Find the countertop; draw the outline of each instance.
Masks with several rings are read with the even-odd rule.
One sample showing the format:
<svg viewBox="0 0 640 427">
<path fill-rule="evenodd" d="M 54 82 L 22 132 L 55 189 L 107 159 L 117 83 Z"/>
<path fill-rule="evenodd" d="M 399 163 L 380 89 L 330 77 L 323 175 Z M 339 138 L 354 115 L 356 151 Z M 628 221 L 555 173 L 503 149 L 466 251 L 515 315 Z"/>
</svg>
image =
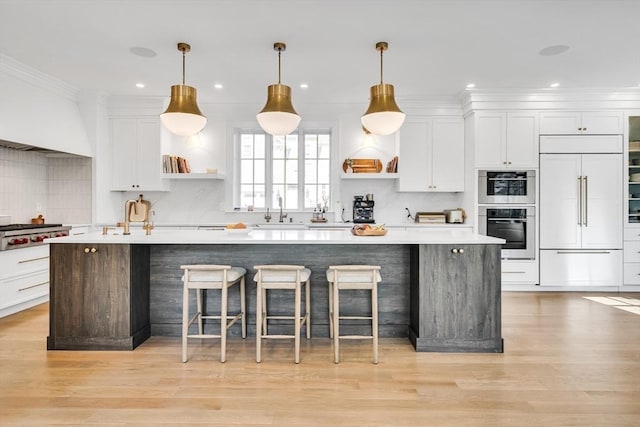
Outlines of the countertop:
<svg viewBox="0 0 640 427">
<path fill-rule="evenodd" d="M 356 236 L 352 234 L 350 229 L 320 229 L 267 230 L 250 228 L 246 230 L 222 230 L 218 229 L 206 230 L 170 230 L 156 229 L 152 231 L 151 235 L 145 235 L 143 230 L 133 229 L 130 235 L 122 235 L 122 229 L 109 230 L 107 235 L 102 235 L 102 231 L 92 231 L 86 234 L 49 239 L 49 243 L 112 244 L 504 244 L 505 240 L 476 234 L 468 230 L 454 230 L 416 229 L 390 228 L 385 236 Z"/>
</svg>

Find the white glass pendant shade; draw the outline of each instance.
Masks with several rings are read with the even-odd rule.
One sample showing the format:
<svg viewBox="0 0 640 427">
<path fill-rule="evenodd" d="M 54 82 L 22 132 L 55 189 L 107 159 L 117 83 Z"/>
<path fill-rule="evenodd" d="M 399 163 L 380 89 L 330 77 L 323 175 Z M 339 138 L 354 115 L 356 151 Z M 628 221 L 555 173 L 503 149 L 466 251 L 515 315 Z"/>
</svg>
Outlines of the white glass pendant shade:
<svg viewBox="0 0 640 427">
<path fill-rule="evenodd" d="M 199 133 L 205 126 L 207 122 L 207 118 L 202 114 L 197 105 L 196 98 L 197 91 L 194 87 L 183 85 L 175 85 L 171 87 L 171 101 L 165 112 L 160 115 L 161 121 L 166 128 L 171 132 L 177 135 L 184 136 L 190 136 Z"/>
<path fill-rule="evenodd" d="M 286 135 L 294 131 L 299 125 L 301 118 L 296 112 L 292 104 L 290 87 L 282 84 L 276 84 L 268 86 L 268 94 L 267 101 L 263 109 L 258 113 L 256 117 L 259 124 L 262 129 L 269 134 L 277 136 Z"/>
<path fill-rule="evenodd" d="M 406 115 L 399 108 L 396 103 L 394 97 L 394 85 L 382 83 L 371 87 L 371 98 L 369 107 L 365 113 L 361 118 L 362 125 L 372 133 L 376 135 L 389 135 L 397 131 L 403 125 Z"/>
</svg>

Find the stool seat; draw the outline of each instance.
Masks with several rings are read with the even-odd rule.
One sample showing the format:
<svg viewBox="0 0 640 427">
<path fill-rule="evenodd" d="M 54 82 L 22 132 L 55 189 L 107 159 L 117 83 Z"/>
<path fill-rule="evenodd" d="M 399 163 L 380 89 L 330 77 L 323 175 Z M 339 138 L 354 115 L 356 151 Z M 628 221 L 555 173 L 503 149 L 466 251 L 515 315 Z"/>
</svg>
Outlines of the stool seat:
<svg viewBox="0 0 640 427">
<path fill-rule="evenodd" d="M 199 264 L 195 265 L 184 265 L 180 267 L 184 272 L 181 279 L 183 283 L 182 347 L 182 361 L 187 362 L 187 346 L 188 338 L 221 338 L 220 362 L 226 362 L 226 341 L 228 329 L 235 324 L 237 320 L 241 320 L 241 329 L 242 337 L 246 339 L 246 314 L 245 279 L 246 269 L 227 265 L 212 265 Z M 221 290 L 220 305 L 220 315 L 205 314 L 202 301 L 203 293 L 208 290 Z M 236 314 L 228 315 L 228 289 L 239 283 L 240 293 L 240 311 Z M 203 319 L 220 320 L 220 334 L 204 334 L 204 328 Z M 189 290 L 196 290 L 196 314 L 189 318 Z M 196 321 L 199 329 L 197 334 L 189 334 L 189 327 Z"/>
<path fill-rule="evenodd" d="M 296 265 L 257 265 L 254 279 L 257 283 L 256 314 L 256 362 L 261 363 L 261 355 L 262 339 L 269 339 L 294 338 L 294 363 L 300 363 L 300 330 L 306 323 L 306 336 L 309 340 L 311 335 L 310 318 L 310 279 L 311 271 L 307 267 Z M 294 315 L 269 315 L 267 308 L 267 292 L 275 290 L 294 290 Z M 294 320 L 294 331 L 292 335 L 274 334 L 269 334 L 267 328 L 269 319 L 278 320 Z M 301 289 L 304 283 L 305 301 L 305 311 L 303 316 L 301 312 Z"/>
<path fill-rule="evenodd" d="M 335 265 L 328 268 L 326 272 L 326 277 L 329 284 L 329 319 L 330 335 L 334 343 L 334 362 L 339 364 L 339 339 L 372 339 L 373 345 L 373 363 L 378 364 L 378 312 L 377 289 L 378 283 L 382 280 L 380 272 L 381 267 L 373 265 Z M 339 292 L 347 290 L 371 290 L 371 316 L 340 316 Z M 340 335 L 340 321 L 345 319 L 371 320 L 371 335 Z"/>
</svg>

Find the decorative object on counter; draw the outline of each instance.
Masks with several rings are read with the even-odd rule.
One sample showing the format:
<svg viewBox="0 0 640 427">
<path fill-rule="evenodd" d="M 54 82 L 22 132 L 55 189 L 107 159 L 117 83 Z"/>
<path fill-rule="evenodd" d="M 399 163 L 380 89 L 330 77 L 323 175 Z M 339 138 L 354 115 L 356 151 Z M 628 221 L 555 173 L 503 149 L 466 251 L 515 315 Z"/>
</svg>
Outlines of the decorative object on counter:
<svg viewBox="0 0 640 427">
<path fill-rule="evenodd" d="M 433 224 L 440 223 L 446 223 L 446 215 L 442 212 L 417 212 L 415 216 L 415 223 L 429 223 Z"/>
<path fill-rule="evenodd" d="M 382 162 L 378 159 L 353 159 L 347 158 L 343 163 L 343 170 L 346 174 L 350 170 L 354 173 L 380 173 L 382 170 Z"/>
<path fill-rule="evenodd" d="M 397 131 L 402 125 L 406 116 L 399 108 L 394 98 L 394 89 L 393 85 L 383 83 L 383 52 L 388 49 L 388 42 L 378 42 L 375 47 L 380 53 L 380 84 L 375 85 L 370 88 L 371 97 L 369 107 L 361 119 L 362 125 L 375 135 L 389 135 Z"/>
<path fill-rule="evenodd" d="M 34 218 L 31 219 L 31 224 L 43 224 L 45 223 L 45 219 L 41 213 L 38 217 Z"/>
<path fill-rule="evenodd" d="M 253 267 L 257 272 L 253 280 L 257 282 L 256 313 L 256 362 L 261 363 L 261 351 L 262 339 L 269 339 L 294 338 L 294 360 L 296 364 L 300 362 L 300 329 L 306 325 L 306 338 L 311 339 L 310 310 L 311 306 L 310 293 L 310 279 L 311 271 L 303 265 L 257 265 Z M 268 290 L 294 290 L 294 316 L 270 315 L 267 311 L 267 294 Z M 267 328 L 269 319 L 278 320 L 294 320 L 294 335 L 268 334 Z M 304 316 L 301 312 L 301 302 L 302 284 L 304 284 L 305 303 L 305 309 Z M 275 324 L 272 328 L 277 327 Z"/>
<path fill-rule="evenodd" d="M 163 155 L 163 173 L 191 173 L 190 165 L 188 159 L 179 156 L 167 155 Z"/>
<path fill-rule="evenodd" d="M 179 267 L 184 271 L 182 279 L 183 283 L 182 347 L 182 363 L 187 362 L 188 338 L 221 338 L 220 362 L 226 362 L 226 338 L 228 329 L 241 319 L 241 330 L 242 338 L 246 338 L 246 318 L 245 269 L 241 267 L 234 267 L 227 265 L 183 265 Z M 205 298 L 207 290 L 221 290 L 221 302 L 220 315 L 212 315 L 205 312 L 207 305 L 202 303 L 203 293 Z M 240 293 L 240 311 L 236 314 L 228 315 L 228 289 L 239 283 Z M 220 320 L 220 334 L 205 334 L 203 319 Z M 195 290 L 197 307 L 194 317 L 189 317 L 189 290 Z M 189 327 L 196 321 L 199 329 L 197 334 L 189 334 Z"/>
<path fill-rule="evenodd" d="M 268 97 L 265 105 L 256 117 L 259 124 L 264 131 L 272 135 L 277 136 L 285 135 L 290 133 L 297 128 L 301 120 L 301 118 L 294 109 L 291 98 L 291 87 L 281 84 L 281 53 L 286 50 L 286 44 L 281 42 L 276 42 L 273 49 L 278 52 L 278 83 L 273 85 L 268 85 Z"/>
<path fill-rule="evenodd" d="M 318 203 L 315 209 L 314 207 L 313 215 L 311 221 L 311 222 L 316 223 L 323 223 L 327 222 L 327 218 L 324 216 L 326 212 L 326 209 L 319 204 Z"/>
<path fill-rule="evenodd" d="M 377 225 L 377 226 L 366 224 L 357 224 L 352 227 L 351 231 L 353 235 L 360 236 L 383 236 L 387 234 L 387 230 L 384 225 Z"/>
<path fill-rule="evenodd" d="M 150 224 L 149 217 L 151 209 L 151 203 L 148 201 L 143 199 L 143 195 L 141 193 L 137 200 L 127 200 L 125 203 L 125 217 L 124 222 L 116 224 L 119 227 L 123 227 L 123 235 L 130 235 L 130 223 L 135 222 L 142 222 L 147 235 L 151 235 L 150 231 L 154 228 L 152 224 Z"/>
<path fill-rule="evenodd" d="M 380 266 L 366 265 L 341 265 L 337 266 L 330 266 L 326 272 L 326 276 L 329 283 L 329 312 L 330 334 L 334 344 L 334 363 L 339 363 L 339 339 L 372 339 L 373 345 L 373 363 L 378 364 L 378 296 L 377 287 L 381 279 Z M 340 316 L 339 312 L 340 308 L 339 293 L 346 290 L 371 290 L 371 316 Z M 340 320 L 371 320 L 371 335 L 340 335 Z"/>
<path fill-rule="evenodd" d="M 388 162 L 386 170 L 387 173 L 397 173 L 398 160 L 398 156 L 394 156 L 390 162 Z"/>
<path fill-rule="evenodd" d="M 461 208 L 457 208 L 457 209 L 448 210 L 444 210 L 443 212 L 445 216 L 446 223 L 464 223 L 466 216 L 465 210 Z"/>
<path fill-rule="evenodd" d="M 229 224 L 225 227 L 225 231 L 228 233 L 235 234 L 248 234 L 252 231 L 251 227 L 249 227 L 245 224 L 241 222 L 233 224 L 233 223 Z"/>
<path fill-rule="evenodd" d="M 178 51 L 182 52 L 182 85 L 171 85 L 171 99 L 168 107 L 160 116 L 162 123 L 168 130 L 177 135 L 184 136 L 190 136 L 198 133 L 204 128 L 207 122 L 207 118 L 203 115 L 198 106 L 196 101 L 197 91 L 194 87 L 185 85 L 185 59 L 186 53 L 190 51 L 190 45 L 186 43 L 181 42 L 177 44 Z"/>
</svg>

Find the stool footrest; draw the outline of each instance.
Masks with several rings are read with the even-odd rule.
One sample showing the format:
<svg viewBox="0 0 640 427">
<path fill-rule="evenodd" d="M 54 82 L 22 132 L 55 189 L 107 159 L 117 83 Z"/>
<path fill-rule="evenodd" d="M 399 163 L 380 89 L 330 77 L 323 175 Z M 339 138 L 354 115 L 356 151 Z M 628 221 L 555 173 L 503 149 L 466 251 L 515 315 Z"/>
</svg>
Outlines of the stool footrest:
<svg viewBox="0 0 640 427">
<path fill-rule="evenodd" d="M 295 338 L 295 335 L 261 335 L 261 338 L 266 339 L 291 339 Z"/>
<path fill-rule="evenodd" d="M 340 339 L 372 339 L 375 337 L 368 335 L 341 335 L 337 337 Z"/>
<path fill-rule="evenodd" d="M 339 316 L 339 320 L 372 320 L 372 316 Z"/>
<path fill-rule="evenodd" d="M 186 336 L 188 337 L 186 338 L 199 338 L 203 339 L 214 338 L 221 338 L 221 335 L 205 334 L 200 335 L 198 334 L 190 334 Z"/>
</svg>

